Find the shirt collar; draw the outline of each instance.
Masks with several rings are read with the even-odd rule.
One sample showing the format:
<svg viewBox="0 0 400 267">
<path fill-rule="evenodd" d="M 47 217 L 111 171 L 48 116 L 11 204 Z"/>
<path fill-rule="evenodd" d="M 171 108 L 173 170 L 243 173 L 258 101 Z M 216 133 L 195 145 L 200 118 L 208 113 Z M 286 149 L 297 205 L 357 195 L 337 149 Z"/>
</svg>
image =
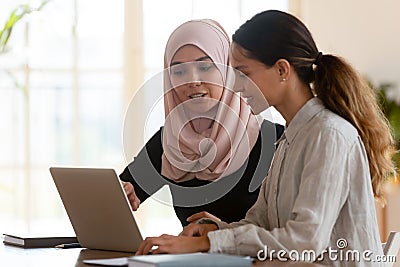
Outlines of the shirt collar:
<svg viewBox="0 0 400 267">
<path fill-rule="evenodd" d="M 306 102 L 306 103 L 296 114 L 286 129 L 285 134 L 284 134 L 289 144 L 292 142 L 295 136 L 304 125 L 309 121 L 318 113 L 325 108 L 321 100 L 316 97 L 313 97 L 313 98 Z"/>
</svg>

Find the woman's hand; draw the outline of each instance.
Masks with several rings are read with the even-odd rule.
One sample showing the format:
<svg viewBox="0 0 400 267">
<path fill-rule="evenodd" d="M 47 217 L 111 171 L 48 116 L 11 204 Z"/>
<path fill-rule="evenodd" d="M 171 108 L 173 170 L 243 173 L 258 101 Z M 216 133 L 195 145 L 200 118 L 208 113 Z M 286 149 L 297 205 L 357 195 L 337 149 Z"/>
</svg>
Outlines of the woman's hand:
<svg viewBox="0 0 400 267">
<path fill-rule="evenodd" d="M 193 214 L 186 219 L 188 221 L 186 222 L 192 223 L 202 218 L 207 218 L 217 222 L 222 221 L 219 218 L 205 211 L 204 211 Z"/>
<path fill-rule="evenodd" d="M 170 254 L 184 253 L 203 252 L 208 252 L 210 245 L 209 240 L 207 236 L 196 237 L 180 236 L 176 236 L 168 235 L 164 234 L 159 237 L 147 237 L 140 245 L 136 255 L 145 255 L 149 253 L 153 246 L 157 246 L 157 249 L 152 250 L 152 254 L 161 254 L 165 253 Z"/>
<path fill-rule="evenodd" d="M 140 201 L 138 197 L 136 196 L 133 185 L 129 182 L 127 182 L 121 181 L 123 186 L 123 188 L 126 194 L 131 206 L 134 212 L 135 211 L 138 209 L 138 208 L 140 204 Z"/>
<path fill-rule="evenodd" d="M 183 231 L 178 235 L 181 236 L 207 236 L 207 234 L 208 232 L 218 230 L 218 229 L 217 225 L 213 224 L 196 224 L 192 223 L 183 228 Z"/>
</svg>

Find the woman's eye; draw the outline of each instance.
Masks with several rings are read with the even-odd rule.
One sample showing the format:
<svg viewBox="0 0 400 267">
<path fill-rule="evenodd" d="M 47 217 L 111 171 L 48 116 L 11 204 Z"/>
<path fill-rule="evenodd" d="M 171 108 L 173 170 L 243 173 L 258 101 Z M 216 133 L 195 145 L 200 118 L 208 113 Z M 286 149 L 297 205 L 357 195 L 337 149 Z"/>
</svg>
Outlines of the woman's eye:
<svg viewBox="0 0 400 267">
<path fill-rule="evenodd" d="M 199 70 L 205 72 L 211 69 L 212 67 L 213 69 L 214 64 L 212 63 L 206 63 L 208 64 L 203 64 L 199 65 Z"/>
<path fill-rule="evenodd" d="M 239 73 L 239 77 L 242 78 L 246 78 L 249 76 L 247 74 L 240 72 Z"/>
<path fill-rule="evenodd" d="M 173 74 L 177 76 L 181 76 L 185 73 L 182 71 L 174 71 Z"/>
<path fill-rule="evenodd" d="M 183 76 L 185 74 L 185 70 L 181 68 L 177 67 L 172 67 L 171 69 L 171 73 L 175 76 Z"/>
</svg>

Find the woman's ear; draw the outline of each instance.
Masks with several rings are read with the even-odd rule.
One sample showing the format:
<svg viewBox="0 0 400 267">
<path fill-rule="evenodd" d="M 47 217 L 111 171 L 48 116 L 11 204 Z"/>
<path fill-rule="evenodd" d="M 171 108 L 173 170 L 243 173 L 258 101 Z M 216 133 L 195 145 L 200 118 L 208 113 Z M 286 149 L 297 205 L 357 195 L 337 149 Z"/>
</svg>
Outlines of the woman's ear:
<svg viewBox="0 0 400 267">
<path fill-rule="evenodd" d="M 290 63 L 285 59 L 278 59 L 274 65 L 278 72 L 281 81 L 285 81 L 289 79 L 291 70 L 290 65 Z"/>
</svg>

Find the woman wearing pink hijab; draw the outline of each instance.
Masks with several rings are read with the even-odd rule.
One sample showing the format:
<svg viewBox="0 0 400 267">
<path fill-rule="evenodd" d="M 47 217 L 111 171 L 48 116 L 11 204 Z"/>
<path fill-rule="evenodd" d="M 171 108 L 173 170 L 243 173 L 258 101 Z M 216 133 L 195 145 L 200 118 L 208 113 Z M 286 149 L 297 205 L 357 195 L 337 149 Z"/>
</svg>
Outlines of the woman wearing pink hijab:
<svg viewBox="0 0 400 267">
<path fill-rule="evenodd" d="M 262 180 L 267 174 L 274 150 L 274 143 L 283 131 L 283 126 L 274 124 L 268 121 L 259 122 L 248 105 L 229 87 L 233 86 L 229 72 L 229 38 L 223 28 L 214 20 L 193 20 L 180 25 L 171 35 L 166 46 L 164 58 L 164 92 L 165 124 L 148 142 L 120 176 L 132 207 L 135 211 L 144 200 L 166 184 L 170 186 L 175 211 L 183 226 L 203 215 L 196 214 L 203 211 L 214 215 L 224 221 L 232 222 L 244 217 L 247 211 L 256 201 Z"/>
</svg>

